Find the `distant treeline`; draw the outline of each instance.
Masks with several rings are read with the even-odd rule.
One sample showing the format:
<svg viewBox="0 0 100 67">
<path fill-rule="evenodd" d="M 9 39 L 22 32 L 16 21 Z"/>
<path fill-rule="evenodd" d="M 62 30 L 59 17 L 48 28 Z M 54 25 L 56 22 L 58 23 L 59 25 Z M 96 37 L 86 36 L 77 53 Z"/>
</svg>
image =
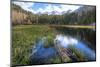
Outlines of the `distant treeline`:
<svg viewBox="0 0 100 67">
<path fill-rule="evenodd" d="M 96 22 L 96 7 L 94 6 L 83 6 L 73 12 L 70 11 L 70 10 L 61 15 L 58 15 L 54 14 L 48 15 L 47 13 L 43 14 L 38 13 L 40 14 L 34 14 L 28 11 L 23 10 L 22 8 L 14 4 L 13 3 L 11 9 L 12 7 L 12 24 L 15 25 L 27 24 L 25 25 L 30 24 L 63 24 L 61 25 L 65 24 L 69 25 L 67 24 L 74 24 L 78 25 L 78 24 L 82 25 L 86 25 L 91 24 L 95 22 Z"/>
</svg>

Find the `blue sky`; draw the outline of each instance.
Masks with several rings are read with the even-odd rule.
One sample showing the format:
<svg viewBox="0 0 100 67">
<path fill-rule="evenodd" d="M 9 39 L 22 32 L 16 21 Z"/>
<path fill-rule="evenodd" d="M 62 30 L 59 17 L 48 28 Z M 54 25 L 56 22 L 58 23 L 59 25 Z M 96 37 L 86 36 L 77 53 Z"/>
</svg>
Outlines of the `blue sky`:
<svg viewBox="0 0 100 67">
<path fill-rule="evenodd" d="M 75 5 L 71 5 L 57 4 L 43 3 L 27 2 L 18 2 L 14 1 L 13 3 L 20 6 L 22 9 L 29 11 L 36 14 L 37 13 L 42 12 L 40 13 L 45 13 L 46 12 L 51 13 L 52 11 L 56 11 L 60 14 L 64 11 L 68 12 L 66 11 L 70 10 L 73 11 L 79 8 L 81 6 Z"/>
</svg>

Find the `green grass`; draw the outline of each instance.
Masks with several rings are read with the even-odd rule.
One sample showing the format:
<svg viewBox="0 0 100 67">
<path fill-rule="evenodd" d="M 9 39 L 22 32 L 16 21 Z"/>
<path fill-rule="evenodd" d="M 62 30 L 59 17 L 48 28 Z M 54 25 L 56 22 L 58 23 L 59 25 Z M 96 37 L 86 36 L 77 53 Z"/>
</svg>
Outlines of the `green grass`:
<svg viewBox="0 0 100 67">
<path fill-rule="evenodd" d="M 31 48 L 32 50 L 33 45 L 35 45 L 36 41 L 40 38 L 44 37 L 45 36 L 47 40 L 44 46 L 47 47 L 55 46 L 54 45 L 53 41 L 54 42 L 55 35 L 58 34 L 53 28 L 51 28 L 47 25 L 19 25 L 17 26 L 13 26 L 12 29 L 12 64 L 15 65 L 28 65 L 29 63 L 29 59 L 31 52 Z M 85 59 L 83 54 L 78 51 L 78 50 L 73 47 L 70 47 L 70 48 L 75 54 L 78 58 L 79 61 L 84 61 L 84 59 Z M 62 58 L 56 57 L 52 59 L 51 58 L 52 63 L 60 63 L 62 62 L 61 59 Z"/>
<path fill-rule="evenodd" d="M 77 58 L 78 61 L 87 61 L 87 60 L 86 56 L 73 46 L 69 46 L 68 48 L 72 51 Z"/>
<path fill-rule="evenodd" d="M 52 40 L 54 36 L 55 35 L 54 30 L 53 30 L 47 26 L 45 25 L 20 25 L 16 26 L 13 26 L 12 29 L 12 61 L 13 65 L 25 65 L 29 64 L 29 58 L 31 51 L 31 49 L 35 43 L 36 40 L 41 37 L 46 36 L 48 39 L 49 43 L 52 43 Z M 46 46 L 45 44 L 46 47 L 51 46 L 47 44 Z"/>
<path fill-rule="evenodd" d="M 83 25 L 50 25 L 48 26 L 55 27 L 59 27 L 72 28 L 79 28 L 82 29 L 80 28 L 86 29 L 84 28 L 89 29 L 95 29 L 95 26 Z"/>
</svg>

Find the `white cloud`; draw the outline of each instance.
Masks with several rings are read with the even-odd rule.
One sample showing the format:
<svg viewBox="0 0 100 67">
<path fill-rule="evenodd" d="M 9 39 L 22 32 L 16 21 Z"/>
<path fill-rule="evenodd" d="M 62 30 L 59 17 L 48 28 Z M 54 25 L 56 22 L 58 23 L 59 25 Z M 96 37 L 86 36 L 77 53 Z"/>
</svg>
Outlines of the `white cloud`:
<svg viewBox="0 0 100 67">
<path fill-rule="evenodd" d="M 60 7 L 58 6 L 52 6 L 50 3 L 48 6 L 47 5 L 45 9 L 41 9 L 41 8 L 36 11 L 38 13 L 39 12 L 43 13 L 46 12 L 51 13 L 49 12 L 56 11 L 60 13 L 60 14 L 64 11 L 68 11 L 69 10 L 73 11 L 79 8 L 81 6 L 68 5 L 61 5 Z"/>
<path fill-rule="evenodd" d="M 44 13 L 45 12 L 52 13 L 50 12 L 55 11 L 59 12 L 60 15 L 63 11 L 68 11 L 69 10 L 73 11 L 79 8 L 79 6 L 71 5 L 61 5 L 61 3 L 59 8 L 59 6 L 55 6 L 51 4 L 49 4 L 43 9 L 44 8 L 40 8 L 37 10 L 33 10 L 35 9 L 31 7 L 35 6 L 33 2 L 12 2 L 17 5 L 18 5 L 25 10 L 29 11 L 33 13 L 38 13 L 39 12 Z"/>
<path fill-rule="evenodd" d="M 62 11 L 66 11 L 71 10 L 73 11 L 79 8 L 81 6 L 71 5 L 61 5 L 62 9 Z"/>
<path fill-rule="evenodd" d="M 44 2 L 49 2 L 62 3 L 68 3 L 71 4 L 69 3 L 74 4 L 85 4 L 90 5 L 88 4 L 92 5 L 96 5 L 96 1 L 94 0 L 15 0 L 18 1 L 31 1 Z"/>
<path fill-rule="evenodd" d="M 35 4 L 32 2 L 33 3 L 29 2 L 18 2 L 14 1 L 16 2 L 13 1 L 14 4 L 18 5 L 25 10 L 32 12 L 34 12 L 33 9 L 29 8 L 31 7 Z"/>
<path fill-rule="evenodd" d="M 51 12 L 52 10 L 52 6 L 51 5 L 47 5 L 45 8 L 45 9 L 40 8 L 36 11 L 37 13 L 39 12 L 43 13 L 46 12 Z"/>
<path fill-rule="evenodd" d="M 68 2 L 72 0 L 18 0 L 21 1 L 34 1 L 45 2 Z"/>
</svg>

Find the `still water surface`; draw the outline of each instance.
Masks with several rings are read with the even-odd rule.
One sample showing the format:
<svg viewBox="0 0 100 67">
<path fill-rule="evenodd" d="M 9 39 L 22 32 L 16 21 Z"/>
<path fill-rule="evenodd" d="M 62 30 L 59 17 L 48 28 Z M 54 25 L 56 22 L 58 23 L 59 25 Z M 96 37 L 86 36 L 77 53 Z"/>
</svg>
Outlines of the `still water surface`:
<svg viewBox="0 0 100 67">
<path fill-rule="evenodd" d="M 95 30 L 87 29 L 70 29 L 66 28 L 68 29 L 62 28 L 56 28 L 55 30 L 60 34 L 56 34 L 54 39 L 53 41 L 54 45 L 59 45 L 59 47 L 69 49 L 69 46 L 72 46 L 79 51 L 86 57 L 88 61 L 92 61 L 96 60 L 96 55 L 95 51 L 96 53 L 96 47 L 95 49 L 96 45 L 96 41 L 95 38 L 96 40 L 95 36 L 96 38 L 95 34 Z M 55 46 L 53 47 L 51 47 L 45 48 L 44 45 L 47 40 L 46 37 L 43 37 L 37 41 L 35 45 L 37 46 L 33 46 L 32 53 L 30 59 L 31 57 L 31 63 L 34 64 L 40 64 L 53 63 L 49 60 L 57 56 L 59 56 L 59 53 Z"/>
</svg>

